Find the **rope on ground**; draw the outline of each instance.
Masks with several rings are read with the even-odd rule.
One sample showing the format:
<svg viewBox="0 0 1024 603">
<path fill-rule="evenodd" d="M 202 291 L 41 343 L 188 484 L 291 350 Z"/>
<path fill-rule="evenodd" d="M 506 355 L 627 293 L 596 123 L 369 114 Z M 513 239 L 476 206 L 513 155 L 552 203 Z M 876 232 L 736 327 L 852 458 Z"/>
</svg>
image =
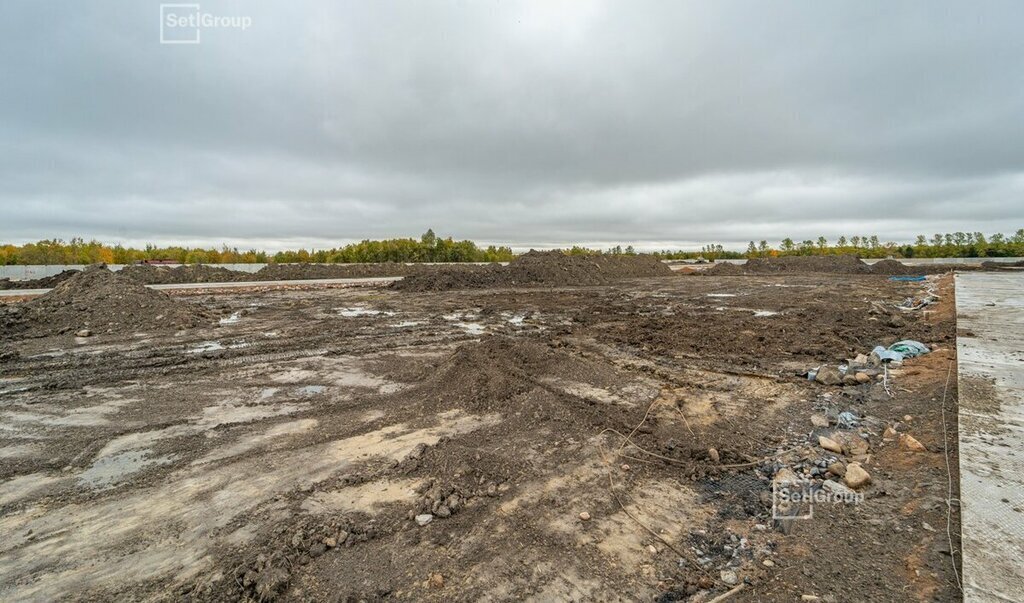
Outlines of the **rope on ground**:
<svg viewBox="0 0 1024 603">
<path fill-rule="evenodd" d="M 956 556 L 958 552 L 954 548 L 951 527 L 952 520 L 953 482 L 948 446 L 948 437 L 946 415 L 946 402 L 949 383 L 953 367 L 953 360 L 950 358 L 941 404 L 944 451 L 945 461 L 947 472 L 947 495 L 946 499 L 947 513 L 946 530 L 950 551 L 950 557 L 958 589 L 963 593 L 963 588 L 956 562 Z M 957 497 L 956 501 L 959 508 L 960 501 Z"/>
</svg>

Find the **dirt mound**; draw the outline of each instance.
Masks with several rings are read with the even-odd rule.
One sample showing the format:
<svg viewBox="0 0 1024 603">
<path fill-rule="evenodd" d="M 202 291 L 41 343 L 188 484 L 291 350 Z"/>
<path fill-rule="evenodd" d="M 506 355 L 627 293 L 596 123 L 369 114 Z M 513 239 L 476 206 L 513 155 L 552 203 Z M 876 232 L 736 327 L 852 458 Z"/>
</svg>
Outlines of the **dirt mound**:
<svg viewBox="0 0 1024 603">
<path fill-rule="evenodd" d="M 248 275 L 251 279 L 260 281 L 341 278 L 363 278 L 397 276 L 404 276 L 420 268 L 400 263 L 389 262 L 377 264 L 269 264 L 258 271 L 253 275 Z"/>
<path fill-rule="evenodd" d="M 198 264 L 173 267 L 146 265 L 134 265 L 125 267 L 119 272 L 124 276 L 145 284 L 172 284 L 218 282 L 229 282 L 246 280 L 252 276 L 247 273 L 209 265 Z"/>
<path fill-rule="evenodd" d="M 705 270 L 696 272 L 699 274 L 706 274 L 718 276 L 737 276 L 746 274 L 743 266 L 727 262 L 720 262 Z"/>
<path fill-rule="evenodd" d="M 1004 262 L 988 261 L 982 262 L 981 267 L 982 270 L 1011 270 L 1019 268 L 1024 268 L 1024 260 L 1020 261 L 1012 262 Z"/>
<path fill-rule="evenodd" d="M 459 273 L 444 269 L 433 272 L 409 276 L 392 286 L 397 289 L 411 291 L 439 291 L 457 289 L 490 288 L 528 286 L 586 286 L 607 284 L 618 279 L 653 276 L 669 276 L 674 273 L 668 266 L 652 256 L 613 256 L 597 255 L 575 256 L 556 251 L 542 252 L 530 251 L 504 267 L 494 266 L 487 270 Z"/>
<path fill-rule="evenodd" d="M 79 270 L 70 269 L 62 271 L 58 274 L 37 279 L 20 280 L 14 281 L 8 278 L 0 279 L 0 290 L 25 289 L 38 289 L 51 288 L 79 273 Z"/>
<path fill-rule="evenodd" d="M 871 274 L 871 268 L 857 257 L 852 255 L 842 255 L 838 256 L 788 256 L 773 258 L 751 258 L 745 264 L 737 266 L 725 263 L 717 264 L 704 272 L 709 275 L 759 275 L 805 273 L 864 274 Z"/>
<path fill-rule="evenodd" d="M 103 265 L 90 267 L 59 284 L 51 292 L 14 308 L 9 308 L 0 319 L 0 334 L 7 336 L 41 337 L 76 332 L 85 328 L 95 334 L 108 333 L 130 333 L 138 330 L 175 329 L 197 326 L 210 320 L 206 313 L 186 302 L 175 301 L 164 293 L 152 290 L 132 279 L 110 271 Z"/>
</svg>

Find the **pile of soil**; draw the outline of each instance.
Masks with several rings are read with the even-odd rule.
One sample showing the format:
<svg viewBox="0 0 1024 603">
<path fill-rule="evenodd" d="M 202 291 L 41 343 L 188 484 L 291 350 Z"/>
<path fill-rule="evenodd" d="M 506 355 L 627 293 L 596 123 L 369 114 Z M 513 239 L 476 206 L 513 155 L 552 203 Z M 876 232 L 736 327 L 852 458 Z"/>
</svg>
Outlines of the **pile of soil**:
<svg viewBox="0 0 1024 603">
<path fill-rule="evenodd" d="M 986 261 L 981 264 L 981 269 L 989 271 L 994 270 L 1011 270 L 1020 268 L 1024 268 L 1024 260 L 1020 261 L 1012 262 L 1004 262 Z"/>
<path fill-rule="evenodd" d="M 12 280 L 8 278 L 0 279 L 0 290 L 25 289 L 40 289 L 51 288 L 79 273 L 79 270 L 70 269 L 62 271 L 58 274 L 37 279 L 17 280 Z"/>
<path fill-rule="evenodd" d="M 404 276 L 420 268 L 416 266 L 411 266 L 401 263 L 388 262 L 379 264 L 269 264 L 253 274 L 246 276 L 251 280 L 267 281 L 280 280 L 320 279 L 347 278 L 365 278 L 395 276 Z"/>
<path fill-rule="evenodd" d="M 710 275 L 730 275 L 734 274 L 757 275 L 788 273 L 824 273 L 847 274 L 870 274 L 871 268 L 854 255 L 840 255 L 838 256 L 786 256 L 774 258 L 751 258 L 744 264 L 739 266 L 724 264 L 717 264 L 705 272 Z M 740 268 L 742 272 L 736 272 L 735 268 Z M 723 268 L 728 265 L 732 267 Z"/>
<path fill-rule="evenodd" d="M 393 288 L 408 291 L 443 291 L 447 290 L 531 286 L 587 286 L 607 284 L 619 279 L 655 276 L 670 276 L 674 272 L 657 258 L 644 255 L 624 256 L 589 255 L 585 256 L 567 255 L 559 251 L 540 252 L 531 250 L 506 266 L 491 266 L 488 270 L 458 272 L 447 269 L 409 276 L 394 284 Z"/>
<path fill-rule="evenodd" d="M 229 282 L 245 280 L 241 277 L 252 277 L 248 273 L 202 264 L 177 266 L 172 268 L 164 266 L 146 265 L 125 266 L 119 273 L 124 276 L 144 284 L 171 284 L 217 282 Z"/>
<path fill-rule="evenodd" d="M 17 306 L 5 308 L 0 320 L 0 336 L 41 337 L 77 332 L 87 328 L 92 334 L 111 333 L 131 333 L 139 330 L 176 329 L 198 326 L 212 320 L 206 312 L 186 302 L 177 301 L 162 292 L 152 290 L 132 279 L 108 270 L 103 264 L 88 268 L 63 281 L 45 295 Z"/>
<path fill-rule="evenodd" d="M 841 255 L 837 256 L 787 256 L 775 258 L 752 258 L 744 264 L 719 263 L 702 273 L 713 276 L 734 276 L 809 273 L 897 275 L 921 275 L 945 273 L 955 269 L 960 270 L 969 269 L 968 267 L 943 264 L 919 265 L 911 266 L 892 259 L 885 259 L 870 265 L 852 255 Z"/>
</svg>

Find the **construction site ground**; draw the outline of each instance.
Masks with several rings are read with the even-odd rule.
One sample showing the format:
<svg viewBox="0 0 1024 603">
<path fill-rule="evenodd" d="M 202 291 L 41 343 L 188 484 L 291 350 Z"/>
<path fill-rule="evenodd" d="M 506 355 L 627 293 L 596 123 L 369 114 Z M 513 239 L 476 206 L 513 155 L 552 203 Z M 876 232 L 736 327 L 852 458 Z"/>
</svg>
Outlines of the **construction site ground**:
<svg viewBox="0 0 1024 603">
<path fill-rule="evenodd" d="M 879 275 L 813 274 L 710 276 L 672 274 L 591 286 L 416 292 L 383 287 L 268 289 L 240 287 L 211 294 L 168 291 L 179 303 L 199 305 L 210 324 L 190 328 L 11 339 L 3 346 L 0 378 L 0 600 L 571 601 L 708 601 L 729 593 L 729 601 L 957 601 L 959 536 L 956 413 L 956 327 L 952 275 L 936 275 L 923 282 L 895 282 Z M 842 481 L 834 467 L 856 462 L 871 475 L 860 502 L 815 504 L 811 519 L 773 520 L 772 480 L 784 467 L 817 480 Z M 921 340 L 933 351 L 867 381 L 829 386 L 802 375 L 904 339 Z M 936 303 L 914 312 L 896 308 L 928 287 L 938 296 Z M 821 449 L 818 436 L 851 443 L 838 453 Z M 835 424 L 844 410 L 857 417 L 856 427 Z M 908 434 L 924 449 L 904 445 Z"/>
</svg>

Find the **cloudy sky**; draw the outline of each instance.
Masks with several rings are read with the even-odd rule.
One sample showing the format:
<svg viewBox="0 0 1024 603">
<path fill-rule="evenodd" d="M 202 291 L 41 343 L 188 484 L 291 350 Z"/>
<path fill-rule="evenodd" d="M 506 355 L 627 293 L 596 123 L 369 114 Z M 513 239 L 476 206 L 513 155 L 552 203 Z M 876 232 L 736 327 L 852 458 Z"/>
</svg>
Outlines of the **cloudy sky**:
<svg viewBox="0 0 1024 603">
<path fill-rule="evenodd" d="M 1013 232 L 1024 225 L 1024 2 L 728 2 L 536 0 L 298 2 L 200 1 L 201 14 L 250 19 L 248 29 L 203 27 L 200 44 L 160 44 L 160 2 L 3 0 L 0 11 L 0 241 L 19 243 L 43 238 L 80 236 L 112 242 L 257 246 L 270 249 L 331 246 L 364 238 L 416 236 L 431 226 L 440 234 L 522 247 L 580 244 L 692 249 L 710 241 L 742 247 L 747 240 L 878 234 L 884 240 L 912 240 L 914 235 L 951 231 Z M 173 38 L 192 35 L 188 28 L 164 31 Z"/>
</svg>

